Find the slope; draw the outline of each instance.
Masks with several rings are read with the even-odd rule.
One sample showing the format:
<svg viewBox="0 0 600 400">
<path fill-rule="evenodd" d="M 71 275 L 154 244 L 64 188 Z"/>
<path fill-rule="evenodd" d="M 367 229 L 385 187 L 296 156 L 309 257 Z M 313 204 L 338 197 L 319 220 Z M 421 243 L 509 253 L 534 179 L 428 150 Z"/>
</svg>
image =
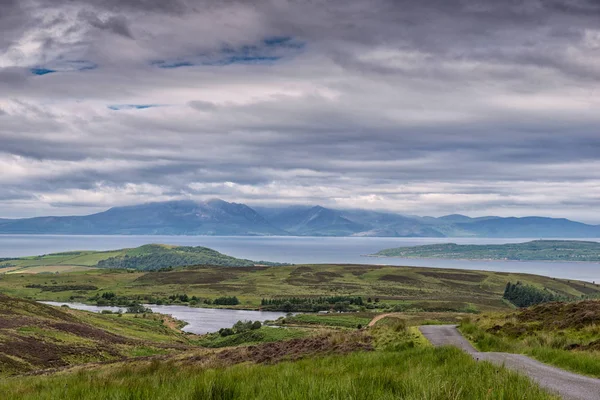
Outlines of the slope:
<svg viewBox="0 0 600 400">
<path fill-rule="evenodd" d="M 164 322 L 164 316 L 154 315 L 147 315 L 143 318 L 135 318 L 130 315 L 103 315 L 49 306 L 31 301 L 7 296 L 0 294 L 0 376 L 18 374 L 43 369 L 64 367 L 88 362 L 124 359 L 140 355 L 165 354 L 189 348 L 188 341 L 184 335 L 166 326 Z"/>
</svg>

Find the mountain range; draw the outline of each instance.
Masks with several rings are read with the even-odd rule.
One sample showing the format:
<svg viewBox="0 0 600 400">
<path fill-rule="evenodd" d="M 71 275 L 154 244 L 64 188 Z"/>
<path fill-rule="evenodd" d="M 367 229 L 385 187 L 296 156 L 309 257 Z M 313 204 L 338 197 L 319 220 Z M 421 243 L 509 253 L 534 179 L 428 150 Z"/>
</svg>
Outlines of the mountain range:
<svg viewBox="0 0 600 400">
<path fill-rule="evenodd" d="M 600 225 L 591 225 L 560 218 L 532 217 L 485 217 L 473 218 L 457 214 L 440 217 L 422 217 L 364 210 L 339 210 L 318 206 L 258 207 L 252 208 L 244 204 L 232 203 L 217 199 L 202 202 L 188 201 L 161 202 L 113 208 L 100 213 L 84 216 L 42 217 L 19 219 L 0 219 L 0 234 L 70 234 L 87 235 L 91 234 L 152 235 L 275 236 L 350 236 L 373 237 L 478 237 L 501 238 L 580 238 L 600 237 Z"/>
</svg>

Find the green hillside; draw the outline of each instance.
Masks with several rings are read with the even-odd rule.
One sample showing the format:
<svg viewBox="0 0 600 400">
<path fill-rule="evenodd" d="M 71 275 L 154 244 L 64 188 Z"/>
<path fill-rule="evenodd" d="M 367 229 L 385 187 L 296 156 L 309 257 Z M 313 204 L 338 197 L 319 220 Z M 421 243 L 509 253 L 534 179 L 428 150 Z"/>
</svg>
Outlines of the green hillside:
<svg viewBox="0 0 600 400">
<path fill-rule="evenodd" d="M 20 273 L 27 269 L 35 268 L 34 272 L 62 272 L 70 269 L 56 267 L 71 267 L 75 266 L 82 267 L 148 270 L 157 270 L 172 267 L 199 265 L 234 266 L 239 267 L 253 266 L 259 264 L 272 264 L 265 262 L 257 262 L 228 256 L 211 249 L 204 247 L 171 246 L 158 244 L 149 244 L 137 248 L 108 251 L 81 251 L 57 253 L 39 256 L 0 260 L 0 273 Z"/>
<path fill-rule="evenodd" d="M 169 297 L 185 294 L 190 301 L 195 295 L 198 305 L 224 297 L 236 296 L 239 300 L 238 308 L 258 309 L 264 300 L 282 300 L 293 298 L 317 299 L 321 297 L 348 296 L 362 298 L 365 307 L 392 308 L 399 310 L 452 311 L 480 311 L 510 308 L 502 298 L 507 282 L 519 282 L 542 289 L 546 288 L 558 296 L 569 298 L 600 295 L 600 286 L 589 283 L 525 274 L 428 268 L 367 265 L 303 265 L 299 266 L 280 266 L 228 267 L 208 266 L 186 267 L 165 271 L 140 271 L 105 269 L 97 269 L 48 275 L 17 273 L 0 275 L 0 293 L 40 300 L 63 301 L 76 301 L 96 304 L 98 297 L 108 292 L 114 293 L 117 298 L 147 303 L 160 301 L 165 304 L 175 301 Z"/>
<path fill-rule="evenodd" d="M 480 260 L 548 261 L 575 261 L 600 262 L 600 243 L 587 241 L 537 240 L 524 243 L 493 245 L 460 245 L 451 243 L 443 244 L 437 244 L 409 247 L 403 247 L 381 250 L 373 256 L 388 257 L 461 259 Z"/>
<path fill-rule="evenodd" d="M 165 316 L 148 314 L 143 316 L 123 315 L 106 315 L 53 307 L 27 300 L 7 296 L 0 294 L 0 375 L 13 375 L 42 369 L 61 368 L 83 363 L 102 361 L 120 360 L 138 356 L 146 356 L 156 354 L 169 354 L 190 348 L 189 341 L 182 333 L 168 326 L 171 321 L 165 320 Z"/>
</svg>

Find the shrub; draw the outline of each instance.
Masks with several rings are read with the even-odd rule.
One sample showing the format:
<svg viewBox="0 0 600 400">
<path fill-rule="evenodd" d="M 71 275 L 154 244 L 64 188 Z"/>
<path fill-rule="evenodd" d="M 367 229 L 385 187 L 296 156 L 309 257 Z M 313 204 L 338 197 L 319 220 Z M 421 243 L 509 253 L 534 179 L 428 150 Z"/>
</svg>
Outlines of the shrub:
<svg viewBox="0 0 600 400">
<path fill-rule="evenodd" d="M 150 309 L 140 304 L 136 303 L 134 303 L 127 308 L 127 313 L 138 314 L 151 313 L 154 312 Z"/>
</svg>

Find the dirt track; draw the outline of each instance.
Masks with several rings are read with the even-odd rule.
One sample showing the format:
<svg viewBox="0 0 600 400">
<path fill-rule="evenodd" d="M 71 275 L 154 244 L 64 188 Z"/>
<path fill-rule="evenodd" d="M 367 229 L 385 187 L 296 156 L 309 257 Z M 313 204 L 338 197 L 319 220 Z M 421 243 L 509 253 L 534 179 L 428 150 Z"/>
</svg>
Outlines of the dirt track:
<svg viewBox="0 0 600 400">
<path fill-rule="evenodd" d="M 488 361 L 498 365 L 502 365 L 525 374 L 545 388 L 559 394 L 564 400 L 600 400 L 600 379 L 595 379 L 572 373 L 541 363 L 523 355 L 505 353 L 485 352 L 478 352 L 460 333 L 454 325 L 431 325 L 418 328 L 433 345 L 438 346 L 450 345 L 458 347 L 471 355 L 478 360 Z"/>
</svg>

